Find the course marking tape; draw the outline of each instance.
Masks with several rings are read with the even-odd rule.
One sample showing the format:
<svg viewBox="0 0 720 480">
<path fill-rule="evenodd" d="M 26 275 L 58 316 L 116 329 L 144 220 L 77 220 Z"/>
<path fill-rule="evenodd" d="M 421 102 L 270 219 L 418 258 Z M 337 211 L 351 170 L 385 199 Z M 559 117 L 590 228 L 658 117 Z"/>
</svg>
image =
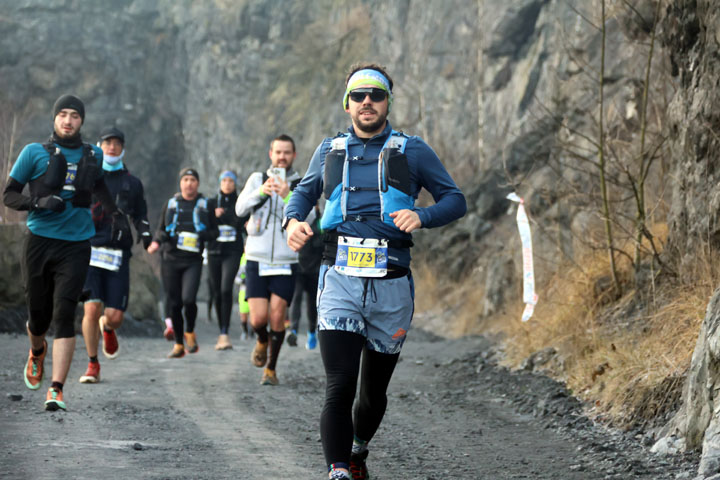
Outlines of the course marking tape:
<svg viewBox="0 0 720 480">
<path fill-rule="evenodd" d="M 523 301 L 526 305 L 522 315 L 522 321 L 527 322 L 532 316 L 539 297 L 535 292 L 535 284 L 532 249 L 532 237 L 528 218 L 524 206 L 524 200 L 514 192 L 509 194 L 506 198 L 518 204 L 516 219 L 522 245 L 523 267 Z"/>
</svg>

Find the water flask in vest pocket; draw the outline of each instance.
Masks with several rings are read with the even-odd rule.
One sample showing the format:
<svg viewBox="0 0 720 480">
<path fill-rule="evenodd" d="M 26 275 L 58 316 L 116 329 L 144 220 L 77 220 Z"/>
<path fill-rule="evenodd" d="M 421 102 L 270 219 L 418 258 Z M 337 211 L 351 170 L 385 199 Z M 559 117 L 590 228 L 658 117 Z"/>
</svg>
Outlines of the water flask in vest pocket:
<svg viewBox="0 0 720 480">
<path fill-rule="evenodd" d="M 100 168 L 95 157 L 91 155 L 86 155 L 84 152 L 83 156 L 78 164 L 77 173 L 73 183 L 76 189 L 77 190 L 90 192 L 93 188 L 96 180 L 100 173 Z"/>
<path fill-rule="evenodd" d="M 386 187 L 392 187 L 407 195 L 411 195 L 411 188 L 410 173 L 407 158 L 404 153 L 401 153 L 396 150 L 386 150 L 383 154 L 384 169 L 385 177 L 385 183 Z"/>
<path fill-rule="evenodd" d="M 46 187 L 51 190 L 57 190 L 62 188 L 65 183 L 68 167 L 65 157 L 58 149 L 54 154 L 50 155 L 46 172 L 43 179 L 43 182 Z"/>
</svg>

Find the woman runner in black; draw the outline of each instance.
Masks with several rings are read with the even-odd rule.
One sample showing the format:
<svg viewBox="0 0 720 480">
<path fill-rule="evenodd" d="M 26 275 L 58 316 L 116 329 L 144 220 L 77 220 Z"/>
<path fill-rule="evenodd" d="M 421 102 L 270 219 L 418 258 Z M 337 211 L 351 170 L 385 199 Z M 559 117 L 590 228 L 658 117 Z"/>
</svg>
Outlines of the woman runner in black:
<svg viewBox="0 0 720 480">
<path fill-rule="evenodd" d="M 235 212 L 235 206 L 238 195 L 236 189 L 237 176 L 231 171 L 227 170 L 220 174 L 219 179 L 220 187 L 218 195 L 208 200 L 208 209 L 210 214 L 215 216 L 218 223 L 219 235 L 216 239 L 209 242 L 207 247 L 209 275 L 212 295 L 210 302 L 214 306 L 219 326 L 220 332 L 215 349 L 220 350 L 233 349 L 229 337 L 229 328 L 233 302 L 233 294 L 234 280 L 238 270 L 243 251 L 243 244 L 242 231 L 247 218 L 238 217 Z"/>
</svg>

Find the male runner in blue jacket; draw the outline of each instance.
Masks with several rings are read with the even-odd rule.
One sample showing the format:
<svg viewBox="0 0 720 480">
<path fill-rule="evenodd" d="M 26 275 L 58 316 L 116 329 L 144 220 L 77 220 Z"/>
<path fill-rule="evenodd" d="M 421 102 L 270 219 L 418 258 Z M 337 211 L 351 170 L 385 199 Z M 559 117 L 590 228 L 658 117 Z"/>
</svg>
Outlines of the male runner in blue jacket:
<svg viewBox="0 0 720 480">
<path fill-rule="evenodd" d="M 432 149 L 420 138 L 393 131 L 387 119 L 391 107 L 393 82 L 382 66 L 372 64 L 353 65 L 347 78 L 343 106 L 353 122 L 347 133 L 323 140 L 314 153 L 307 172 L 291 197 L 283 224 L 288 233 L 288 245 L 298 251 L 313 234 L 310 225 L 302 221 L 321 195 L 327 199 L 321 225 L 326 234 L 326 246 L 319 281 L 318 326 L 320 347 L 327 378 L 326 397 L 320 425 L 323 448 L 331 479 L 368 479 L 365 461 L 368 454 L 367 446 L 381 423 L 387 404 L 386 391 L 412 319 L 414 288 L 410 267 L 411 232 L 419 228 L 440 227 L 463 216 L 467 210 L 464 197 Z M 422 208 L 413 206 L 421 188 L 428 190 L 436 201 L 434 205 Z M 353 420 L 352 409 L 361 360 L 363 365 L 359 396 Z"/>
</svg>

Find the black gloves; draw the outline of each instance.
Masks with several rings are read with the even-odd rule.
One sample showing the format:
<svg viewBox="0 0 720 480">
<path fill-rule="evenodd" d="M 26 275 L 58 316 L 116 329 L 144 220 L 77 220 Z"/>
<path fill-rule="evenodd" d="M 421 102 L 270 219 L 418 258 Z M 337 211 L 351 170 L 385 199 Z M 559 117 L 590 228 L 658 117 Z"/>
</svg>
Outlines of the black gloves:
<svg viewBox="0 0 720 480">
<path fill-rule="evenodd" d="M 152 242 L 152 235 L 150 232 L 150 228 L 149 224 L 147 220 L 140 220 L 135 223 L 136 229 L 139 235 L 137 241 L 138 243 L 142 242 L 145 251 Z"/>
<path fill-rule="evenodd" d="M 152 235 L 148 232 L 144 232 L 137 241 L 142 241 L 143 247 L 146 250 L 152 242 Z"/>
<path fill-rule="evenodd" d="M 33 197 L 31 201 L 31 210 L 44 209 L 53 211 L 59 213 L 65 211 L 65 202 L 60 196 L 54 195 L 48 195 L 50 196 L 38 197 Z"/>
<path fill-rule="evenodd" d="M 129 222 L 128 221 L 126 215 L 119 210 L 116 210 L 112 215 L 111 242 L 121 245 L 129 242 L 132 246 L 132 235 Z"/>
</svg>

